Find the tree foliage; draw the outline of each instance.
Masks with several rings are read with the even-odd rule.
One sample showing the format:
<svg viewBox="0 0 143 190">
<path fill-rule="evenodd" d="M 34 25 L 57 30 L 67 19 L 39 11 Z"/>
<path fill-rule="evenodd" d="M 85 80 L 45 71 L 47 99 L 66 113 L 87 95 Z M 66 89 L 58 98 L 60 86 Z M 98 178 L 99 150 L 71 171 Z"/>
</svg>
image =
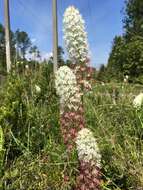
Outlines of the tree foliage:
<svg viewBox="0 0 143 190">
<path fill-rule="evenodd" d="M 6 65 L 5 60 L 5 42 L 4 35 L 5 31 L 4 33 L 4 28 L 0 23 L 0 70 L 2 70 L 5 66 Z"/>
<path fill-rule="evenodd" d="M 64 57 L 64 51 L 62 47 L 60 46 L 58 46 L 58 52 L 57 50 L 58 55 L 57 53 L 58 63 L 58 67 L 63 66 L 65 63 L 63 55 Z M 53 54 L 49 59 L 48 63 L 51 64 L 53 64 Z"/>
<path fill-rule="evenodd" d="M 2 72 L 6 71 L 6 55 L 5 48 L 6 50 L 5 45 L 5 30 L 3 25 L 1 23 L 0 26 L 0 72 Z M 14 61 L 15 55 L 15 41 L 14 34 L 11 30 L 10 32 L 11 44 L 11 51 L 12 57 L 12 61 Z"/>
<path fill-rule="evenodd" d="M 15 34 L 16 42 L 17 46 L 20 51 L 22 58 L 26 58 L 25 57 L 26 52 L 31 45 L 31 42 L 29 37 L 27 33 L 24 31 L 17 30 Z"/>
<path fill-rule="evenodd" d="M 128 1 L 126 0 L 125 16 L 124 20 L 125 36 L 126 40 L 129 41 L 130 41 L 132 37 L 137 36 L 143 36 L 143 1 L 141 0 L 128 0 Z"/>
<path fill-rule="evenodd" d="M 142 78 L 143 74 L 143 22 L 143 1 L 141 0 L 126 0 L 125 5 L 125 17 L 123 21 L 124 23 L 125 33 L 121 36 L 115 37 L 113 43 L 112 49 L 109 58 L 107 68 L 108 73 L 112 79 L 113 78 L 114 78 L 118 80 L 123 80 L 124 75 L 128 74 L 131 80 L 136 82 L 138 78 Z"/>
<path fill-rule="evenodd" d="M 106 68 L 104 64 L 101 64 L 99 71 L 97 75 L 97 80 L 105 81 L 106 75 L 105 77 L 106 73 Z"/>
<path fill-rule="evenodd" d="M 108 73 L 112 79 L 113 78 L 122 79 L 123 77 L 123 64 L 124 60 L 123 59 L 124 57 L 122 56 L 124 47 L 124 40 L 122 36 L 115 36 L 114 40 L 113 41 L 112 50 L 110 54 L 107 67 Z"/>
<path fill-rule="evenodd" d="M 64 51 L 62 47 L 60 45 L 58 48 L 58 61 L 59 67 L 64 65 L 65 64 L 63 56 L 64 55 Z"/>
<path fill-rule="evenodd" d="M 32 56 L 32 60 L 40 59 L 41 58 L 40 51 L 39 51 L 37 46 L 35 45 L 33 46 L 31 46 L 29 52 Z"/>
<path fill-rule="evenodd" d="M 32 44 L 29 36 L 27 32 L 18 30 L 15 32 L 10 31 L 11 45 L 11 50 L 12 64 L 12 68 L 24 66 L 21 65 L 24 60 L 26 61 L 26 56 L 27 52 L 29 56 L 29 53 L 31 57 L 34 64 L 36 64 L 36 62 L 40 60 L 41 56 L 40 55 L 40 51 L 39 51 L 37 46 Z M 0 26 L 0 73 L 3 74 L 6 72 L 6 55 L 5 38 L 5 29 L 3 25 L 1 23 Z"/>
<path fill-rule="evenodd" d="M 132 76 L 133 79 L 138 77 L 143 74 L 143 39 L 140 38 L 136 38 L 134 39 L 130 42 L 125 45 L 123 53 L 124 59 L 123 69 L 125 73 L 131 76 Z"/>
</svg>

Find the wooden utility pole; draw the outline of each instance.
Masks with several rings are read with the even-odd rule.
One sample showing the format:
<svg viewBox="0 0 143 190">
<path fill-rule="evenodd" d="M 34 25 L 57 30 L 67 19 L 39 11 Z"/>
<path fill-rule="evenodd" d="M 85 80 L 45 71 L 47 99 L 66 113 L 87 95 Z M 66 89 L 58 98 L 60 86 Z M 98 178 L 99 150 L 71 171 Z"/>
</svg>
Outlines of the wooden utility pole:
<svg viewBox="0 0 143 190">
<path fill-rule="evenodd" d="M 5 24 L 5 35 L 6 51 L 6 56 L 7 72 L 9 73 L 11 69 L 11 55 L 10 40 L 10 21 L 9 6 L 9 0 L 4 0 L 4 8 Z"/>
<path fill-rule="evenodd" d="M 57 0 L 52 0 L 53 2 L 52 1 L 53 13 L 53 55 L 54 69 L 54 74 L 57 70 L 58 66 L 58 30 L 57 15 Z"/>
</svg>

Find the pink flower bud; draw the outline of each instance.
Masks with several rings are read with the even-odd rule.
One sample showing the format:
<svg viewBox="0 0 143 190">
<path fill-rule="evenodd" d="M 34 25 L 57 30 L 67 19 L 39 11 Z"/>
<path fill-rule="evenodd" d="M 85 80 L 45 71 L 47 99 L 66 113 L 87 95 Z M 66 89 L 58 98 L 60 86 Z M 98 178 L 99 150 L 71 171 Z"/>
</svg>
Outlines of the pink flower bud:
<svg viewBox="0 0 143 190">
<path fill-rule="evenodd" d="M 95 189 L 95 187 L 94 183 L 90 183 L 89 187 L 92 189 Z"/>
<path fill-rule="evenodd" d="M 84 127 L 83 123 L 82 125 L 81 123 L 79 126 L 80 129 L 83 129 Z"/>
<path fill-rule="evenodd" d="M 82 183 L 81 190 L 87 190 L 87 189 L 84 183 L 83 185 Z"/>
<path fill-rule="evenodd" d="M 68 176 L 64 176 L 64 181 L 67 182 L 69 181 L 69 177 Z"/>
<path fill-rule="evenodd" d="M 74 117 L 75 116 L 75 112 L 71 112 L 70 115 L 70 117 Z"/>
<path fill-rule="evenodd" d="M 70 134 L 73 136 L 75 136 L 76 132 L 76 129 L 72 128 L 71 130 L 70 128 Z"/>
<path fill-rule="evenodd" d="M 81 67 L 80 69 L 83 73 L 86 69 L 85 67 Z"/>
<path fill-rule="evenodd" d="M 71 145 L 68 145 L 68 151 L 71 151 L 73 149 L 73 145 L 69 144 Z"/>
</svg>

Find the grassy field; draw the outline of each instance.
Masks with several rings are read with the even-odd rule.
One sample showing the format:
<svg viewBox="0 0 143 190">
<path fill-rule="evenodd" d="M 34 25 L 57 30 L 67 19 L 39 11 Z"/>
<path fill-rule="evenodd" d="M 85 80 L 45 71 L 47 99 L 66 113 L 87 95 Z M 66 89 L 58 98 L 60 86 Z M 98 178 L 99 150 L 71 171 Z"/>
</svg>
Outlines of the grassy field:
<svg viewBox="0 0 143 190">
<path fill-rule="evenodd" d="M 94 90 L 87 96 L 86 101 L 86 119 L 88 127 L 93 131 L 100 145 L 100 148 L 102 152 L 103 173 L 105 181 L 103 183 L 103 189 L 138 189 L 143 188 L 143 138 L 143 114 L 142 109 L 137 111 L 133 106 L 133 100 L 135 96 L 142 91 L 142 86 L 137 85 L 119 84 L 106 84 L 103 86 L 99 85 L 95 85 Z"/>
<path fill-rule="evenodd" d="M 0 153 L 1 163 L 0 189 L 5 190 L 72 190 L 75 184 L 75 179 L 78 172 L 78 162 L 76 150 L 73 151 L 69 158 L 61 136 L 59 117 L 60 119 L 59 108 L 59 102 L 53 86 L 53 80 L 52 75 L 48 75 L 50 69 L 45 66 L 36 73 L 31 75 L 31 73 L 21 77 L 15 75 L 10 77 L 1 91 L 0 112 L 0 124 L 4 132 L 4 144 L 3 149 Z M 137 85 L 110 83 L 112 84 L 94 84 L 92 90 L 84 95 L 85 116 L 86 120 L 86 127 L 92 130 L 96 138 L 100 148 L 102 156 L 102 190 L 143 190 L 143 113 L 143 109 L 137 110 L 133 107 L 133 98 L 142 91 L 143 86 Z M 40 86 L 41 92 L 35 92 L 35 85 Z M 66 172 L 68 179 L 63 178 Z"/>
</svg>

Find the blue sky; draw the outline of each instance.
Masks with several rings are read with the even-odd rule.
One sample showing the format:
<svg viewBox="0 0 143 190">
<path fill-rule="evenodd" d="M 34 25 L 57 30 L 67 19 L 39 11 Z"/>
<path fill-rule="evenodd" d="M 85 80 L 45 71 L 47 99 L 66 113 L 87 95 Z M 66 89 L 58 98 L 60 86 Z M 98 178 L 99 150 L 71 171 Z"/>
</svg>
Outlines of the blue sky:
<svg viewBox="0 0 143 190">
<path fill-rule="evenodd" d="M 101 63 L 106 64 L 108 59 L 109 54 L 111 49 L 112 42 L 115 35 L 119 35 L 123 33 L 123 23 L 122 25 L 123 14 L 121 11 L 124 6 L 124 0 L 58 0 L 58 17 L 59 23 L 58 21 L 59 31 L 59 45 L 62 45 L 64 47 L 63 39 L 62 26 L 62 17 L 66 8 L 71 5 L 73 5 L 79 9 L 85 20 L 86 24 L 86 29 L 88 33 L 88 36 L 91 53 L 91 64 L 98 68 Z M 27 32 L 32 40 L 34 44 L 38 46 L 44 56 L 48 55 L 52 50 L 52 0 L 10 0 L 11 27 L 14 32 L 18 28 Z M 4 22 L 3 4 L 3 0 L 0 0 L 0 22 Z"/>
</svg>

